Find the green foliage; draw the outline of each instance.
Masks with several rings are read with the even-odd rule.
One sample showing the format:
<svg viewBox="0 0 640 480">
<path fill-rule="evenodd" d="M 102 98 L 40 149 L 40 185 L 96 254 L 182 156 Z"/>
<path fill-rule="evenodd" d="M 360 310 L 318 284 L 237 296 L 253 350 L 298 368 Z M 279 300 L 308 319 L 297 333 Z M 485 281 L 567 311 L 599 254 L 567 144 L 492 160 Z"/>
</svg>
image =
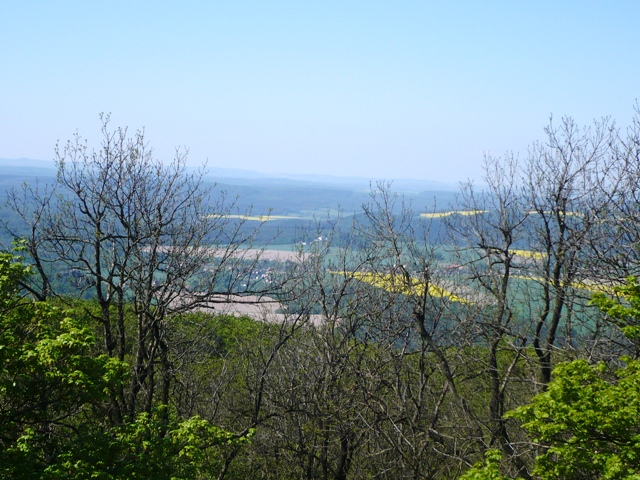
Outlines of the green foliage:
<svg viewBox="0 0 640 480">
<path fill-rule="evenodd" d="M 0 453 L 0 471 L 7 477 L 19 478 L 20 471 L 44 467 L 55 456 L 74 429 L 82 427 L 90 413 L 90 405 L 99 406 L 106 395 L 124 375 L 125 365 L 104 355 L 90 356 L 95 340 L 92 331 L 79 316 L 49 304 L 32 302 L 19 297 L 17 284 L 30 273 L 13 255 L 4 253 L 0 257 L 0 441 L 3 447 Z M 13 471 L 15 465 L 29 466 Z"/>
<path fill-rule="evenodd" d="M 239 341 L 243 341 L 260 338 L 264 325 L 246 316 L 236 317 L 232 315 L 225 315 L 223 314 L 212 317 L 211 321 L 213 325 L 213 333 L 219 344 L 220 355 L 223 355 L 233 350 Z"/>
<path fill-rule="evenodd" d="M 25 280 L 30 273 L 29 268 L 20 263 L 21 258 L 8 253 L 0 253 L 0 300 L 3 312 L 8 310 L 15 306 L 19 300 L 18 294 L 20 282 Z"/>
<path fill-rule="evenodd" d="M 150 413 L 141 413 L 131 422 L 114 422 L 109 410 L 110 402 L 124 386 L 129 365 L 106 355 L 97 355 L 96 339 L 88 319 L 77 310 L 63 309 L 50 303 L 33 302 L 20 296 L 18 284 L 29 275 L 29 269 L 20 263 L 20 258 L 6 253 L 0 253 L 0 478 L 28 479 L 93 478 L 105 480 L 127 478 L 182 479 L 211 478 L 219 468 L 222 449 L 246 442 L 253 432 L 240 436 L 227 432 L 196 416 L 184 420 L 164 406 L 159 406 Z"/>
<path fill-rule="evenodd" d="M 578 479 L 591 478 L 620 479 L 640 479 L 640 394 L 640 361 L 623 358 L 627 365 L 613 372 L 605 364 L 589 365 L 584 359 L 560 364 L 554 369 L 554 378 L 546 391 L 534 397 L 531 403 L 515 410 L 510 415 L 521 420 L 539 446 L 541 454 L 537 458 L 535 474 L 544 479 Z M 626 285 L 615 289 L 616 297 L 609 297 L 603 294 L 594 295 L 592 303 L 599 307 L 622 331 L 634 343 L 640 342 L 640 286 L 635 277 L 630 277 Z"/>
<path fill-rule="evenodd" d="M 636 345 L 640 345 L 640 285 L 636 277 L 628 277 L 625 284 L 614 288 L 615 297 L 611 297 L 601 293 L 594 294 L 591 303 L 597 306 L 602 312 L 606 313 L 609 319 L 619 327 L 624 335 Z"/>
<path fill-rule="evenodd" d="M 507 477 L 501 476 L 499 467 L 502 455 L 498 450 L 490 450 L 486 452 L 484 461 L 476 463 L 473 467 L 465 472 L 460 478 L 460 480 L 507 480 Z"/>
<path fill-rule="evenodd" d="M 511 414 L 522 421 L 524 427 L 533 435 L 535 443 L 542 445 L 542 454 L 538 457 L 535 473 L 544 479 L 562 478 L 567 479 L 601 478 L 612 479 L 640 479 L 640 427 L 637 422 L 640 417 L 640 362 L 632 361 L 611 376 L 603 364 L 591 366 L 585 361 L 579 360 L 573 362 L 561 364 L 554 370 L 554 380 L 550 383 L 547 391 L 535 397 L 531 404 L 519 408 Z"/>
<path fill-rule="evenodd" d="M 210 478 L 216 475 L 220 468 L 220 448 L 248 441 L 253 432 L 245 436 L 239 437 L 223 430 L 198 417 L 193 417 L 184 421 L 173 421 L 167 426 L 163 420 L 162 408 L 152 414 L 142 413 L 133 422 L 106 430 L 94 430 L 85 432 L 75 440 L 74 446 L 61 453 L 56 462 L 48 466 L 45 470 L 46 478 L 98 478 L 102 480 L 113 480 L 127 478 L 150 478 L 162 480 L 172 480 Z"/>
<path fill-rule="evenodd" d="M 529 404 L 518 408 L 506 416 L 519 419 L 531 436 L 538 453 L 533 474 L 540 479 L 581 479 L 600 478 L 614 480 L 636 480 L 640 479 L 640 389 L 640 361 L 622 357 L 627 365 L 614 371 L 603 363 L 591 365 L 585 360 L 561 363 L 554 369 L 553 378 L 546 391 L 535 396 Z M 635 277 L 630 277 L 625 285 L 615 288 L 613 297 L 600 293 L 593 296 L 592 302 L 636 345 L 640 342 L 640 285 Z M 501 456 L 499 452 L 488 452 L 485 462 L 477 464 L 463 475 L 462 479 L 501 479 L 498 466 Z"/>
</svg>

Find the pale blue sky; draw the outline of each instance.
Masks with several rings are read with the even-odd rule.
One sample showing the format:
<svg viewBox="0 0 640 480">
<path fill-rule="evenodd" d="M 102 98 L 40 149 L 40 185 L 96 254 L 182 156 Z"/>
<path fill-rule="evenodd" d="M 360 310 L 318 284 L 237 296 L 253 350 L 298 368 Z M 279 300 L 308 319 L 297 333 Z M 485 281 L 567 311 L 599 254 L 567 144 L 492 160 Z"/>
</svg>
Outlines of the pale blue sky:
<svg viewBox="0 0 640 480">
<path fill-rule="evenodd" d="M 76 130 L 91 141 L 98 140 L 98 112 L 111 112 L 113 124 L 145 129 L 159 157 L 171 157 L 176 145 L 187 145 L 193 165 L 207 160 L 211 167 L 241 168 L 273 173 L 311 173 L 372 178 L 417 178 L 451 182 L 480 177 L 483 152 L 499 155 L 509 150 L 525 155 L 528 143 L 541 137 L 549 116 L 572 115 L 580 124 L 610 114 L 622 127 L 629 123 L 640 88 L 640 2 L 636 1 L 314 1 L 107 1 L 103 2 L 0 0 L 0 158 L 52 159 L 56 139 L 69 139 Z"/>
</svg>

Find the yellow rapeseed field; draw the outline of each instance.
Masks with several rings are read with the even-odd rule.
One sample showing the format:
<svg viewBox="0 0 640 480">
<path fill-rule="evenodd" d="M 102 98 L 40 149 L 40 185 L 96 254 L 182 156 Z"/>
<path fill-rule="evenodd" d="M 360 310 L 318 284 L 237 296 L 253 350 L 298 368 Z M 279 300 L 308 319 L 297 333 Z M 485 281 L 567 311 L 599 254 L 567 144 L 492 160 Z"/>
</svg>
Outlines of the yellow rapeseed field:
<svg viewBox="0 0 640 480">
<path fill-rule="evenodd" d="M 441 218 L 456 214 L 459 215 L 467 216 L 480 214 L 487 213 L 487 210 L 452 210 L 454 211 L 440 212 L 428 213 L 424 213 L 420 214 L 421 217 L 426 218 Z"/>
<path fill-rule="evenodd" d="M 380 274 L 368 272 L 351 272 L 350 275 L 361 281 L 393 293 L 416 296 L 423 296 L 425 292 L 426 284 L 413 278 L 411 280 L 411 285 L 408 285 L 401 276 L 389 274 Z M 443 288 L 433 284 L 429 284 L 428 290 L 428 294 L 434 297 L 446 298 L 452 301 L 464 303 L 469 303 L 467 300 L 452 293 Z M 340 272 L 333 272 L 337 274 L 344 274 Z"/>
<path fill-rule="evenodd" d="M 546 258 L 546 253 L 526 250 L 512 249 L 514 250 L 509 250 L 513 253 L 518 256 L 539 260 Z"/>
</svg>

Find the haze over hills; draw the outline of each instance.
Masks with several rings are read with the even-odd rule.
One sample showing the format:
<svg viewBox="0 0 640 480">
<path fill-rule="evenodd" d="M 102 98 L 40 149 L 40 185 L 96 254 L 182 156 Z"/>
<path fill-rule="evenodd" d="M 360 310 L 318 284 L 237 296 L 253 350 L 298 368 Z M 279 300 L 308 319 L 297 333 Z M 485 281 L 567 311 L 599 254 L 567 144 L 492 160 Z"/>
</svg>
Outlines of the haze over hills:
<svg viewBox="0 0 640 480">
<path fill-rule="evenodd" d="M 22 158 L 14 159 L 10 159 L 0 158 L 0 174 L 4 177 L 8 175 L 11 176 L 16 176 L 23 175 L 29 177 L 40 177 L 45 178 L 55 176 L 56 171 L 55 166 L 53 161 L 38 160 Z"/>
<path fill-rule="evenodd" d="M 207 167 L 205 179 L 230 185 L 288 185 L 328 187 L 342 187 L 362 191 L 369 191 L 371 185 L 379 181 L 391 181 L 393 185 L 393 190 L 399 193 L 416 194 L 428 191 L 433 192 L 450 192 L 459 190 L 457 184 L 415 179 L 390 179 L 355 177 L 346 177 L 334 175 L 303 174 L 287 173 L 268 173 L 242 169 L 215 167 Z M 14 159 L 0 158 L 0 174 L 13 176 L 20 175 L 45 178 L 54 176 L 56 171 L 53 161 L 22 158 Z M 190 167 L 194 170 L 198 167 Z"/>
<path fill-rule="evenodd" d="M 330 175 L 308 174 L 268 173 L 246 170 L 215 167 L 208 169 L 208 176 L 218 179 L 224 179 L 226 183 L 231 183 L 235 180 L 245 183 L 252 181 L 271 183 L 306 183 L 331 186 L 342 186 L 369 190 L 370 185 L 378 181 L 392 181 L 395 191 L 402 193 L 419 193 L 425 191 L 454 191 L 458 190 L 458 185 L 434 181 L 414 179 L 388 179 Z"/>
</svg>

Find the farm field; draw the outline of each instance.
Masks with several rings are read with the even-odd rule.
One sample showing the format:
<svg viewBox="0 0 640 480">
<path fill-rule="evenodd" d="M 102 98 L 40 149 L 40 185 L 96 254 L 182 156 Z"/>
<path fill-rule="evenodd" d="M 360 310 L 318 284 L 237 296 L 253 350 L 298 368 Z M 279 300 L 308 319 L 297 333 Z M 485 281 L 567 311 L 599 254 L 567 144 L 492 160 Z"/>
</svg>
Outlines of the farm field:
<svg viewBox="0 0 640 480">
<path fill-rule="evenodd" d="M 469 216 L 481 214 L 489 212 L 486 210 L 453 210 L 449 211 L 438 212 L 426 213 L 421 213 L 420 216 L 424 218 L 442 218 L 454 215 Z"/>
<path fill-rule="evenodd" d="M 266 222 L 270 221 L 283 220 L 299 220 L 303 217 L 296 216 L 274 215 L 214 215 L 215 217 L 220 218 L 229 218 L 250 221 Z"/>
</svg>

